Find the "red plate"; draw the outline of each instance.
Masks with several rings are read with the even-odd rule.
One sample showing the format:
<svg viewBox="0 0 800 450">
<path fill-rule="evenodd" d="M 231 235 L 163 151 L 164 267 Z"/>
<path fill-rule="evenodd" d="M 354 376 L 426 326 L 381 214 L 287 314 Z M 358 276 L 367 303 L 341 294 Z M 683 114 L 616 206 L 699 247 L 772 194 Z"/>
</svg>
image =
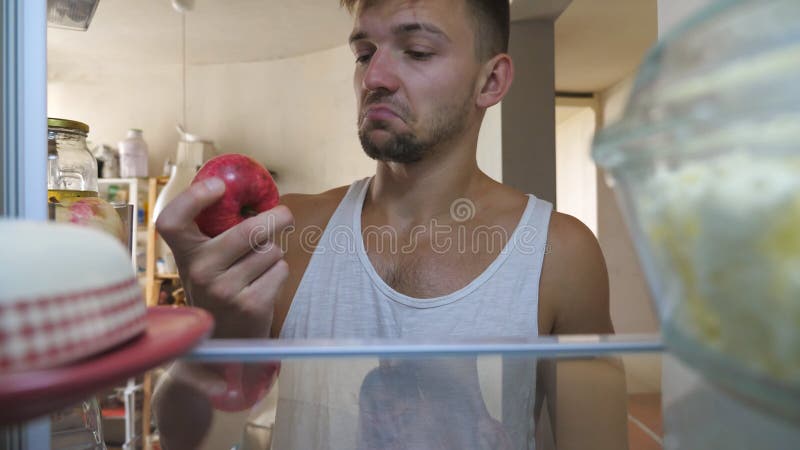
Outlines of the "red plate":
<svg viewBox="0 0 800 450">
<path fill-rule="evenodd" d="M 146 316 L 147 326 L 143 334 L 107 352 L 67 366 L 43 370 L 0 374 L 0 425 L 28 420 L 70 405 L 89 397 L 96 392 L 184 354 L 210 335 L 213 327 L 213 318 L 205 311 L 197 308 L 160 306 L 148 308 Z"/>
</svg>

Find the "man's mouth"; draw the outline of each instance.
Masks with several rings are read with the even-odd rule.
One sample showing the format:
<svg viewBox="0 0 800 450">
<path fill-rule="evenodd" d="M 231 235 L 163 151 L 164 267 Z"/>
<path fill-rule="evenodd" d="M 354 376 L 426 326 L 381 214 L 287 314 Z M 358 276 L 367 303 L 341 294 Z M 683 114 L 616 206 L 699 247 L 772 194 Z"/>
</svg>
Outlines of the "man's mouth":
<svg viewBox="0 0 800 450">
<path fill-rule="evenodd" d="M 365 120 L 385 120 L 400 119 L 400 116 L 396 113 L 391 108 L 384 106 L 379 105 L 377 106 L 372 106 L 367 109 L 364 115 Z"/>
</svg>

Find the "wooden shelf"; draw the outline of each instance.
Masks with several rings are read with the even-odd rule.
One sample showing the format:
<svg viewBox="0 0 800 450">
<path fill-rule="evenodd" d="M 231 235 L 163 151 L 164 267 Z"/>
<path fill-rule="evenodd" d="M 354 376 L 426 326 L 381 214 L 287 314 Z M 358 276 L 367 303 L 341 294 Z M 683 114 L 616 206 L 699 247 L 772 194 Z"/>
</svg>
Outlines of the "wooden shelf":
<svg viewBox="0 0 800 450">
<path fill-rule="evenodd" d="M 180 277 L 178 273 L 170 273 L 168 274 L 158 274 L 154 275 L 155 279 L 168 280 L 172 280 L 179 279 Z"/>
<path fill-rule="evenodd" d="M 156 250 L 157 232 L 155 227 L 155 223 L 151 220 L 151 217 L 147 217 L 145 221 L 147 225 L 147 231 L 146 268 L 145 272 L 146 280 L 146 300 L 147 306 L 154 306 L 158 304 L 158 288 L 156 280 L 166 279 L 158 276 L 156 269 Z M 169 178 L 164 177 L 152 177 L 148 179 L 148 198 L 149 212 L 153 209 L 157 198 L 159 187 L 165 185 Z"/>
<path fill-rule="evenodd" d="M 177 274 L 158 275 L 156 271 L 156 245 L 157 231 L 151 217 L 146 217 L 147 231 L 146 266 L 145 275 L 146 279 L 145 288 L 146 292 L 145 297 L 147 306 L 153 306 L 158 305 L 159 283 L 166 279 L 177 279 Z M 144 374 L 143 383 L 142 438 L 143 450 L 152 450 L 154 446 L 151 438 L 150 425 L 151 418 L 150 405 L 150 398 L 152 394 L 152 375 L 150 370 Z M 167 183 L 169 177 L 150 177 L 148 181 L 148 213 L 152 213 L 160 187 Z"/>
</svg>

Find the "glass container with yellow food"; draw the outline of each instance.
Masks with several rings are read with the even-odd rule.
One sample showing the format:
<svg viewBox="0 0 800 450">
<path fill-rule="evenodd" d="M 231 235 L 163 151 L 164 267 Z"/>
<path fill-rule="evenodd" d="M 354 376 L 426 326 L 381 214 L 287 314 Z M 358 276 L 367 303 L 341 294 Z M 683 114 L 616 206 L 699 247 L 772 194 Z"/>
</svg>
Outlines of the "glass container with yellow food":
<svg viewBox="0 0 800 450">
<path fill-rule="evenodd" d="M 68 119 L 48 118 L 48 155 L 47 159 L 48 197 L 48 202 L 60 202 L 67 199 L 98 196 L 98 177 L 97 162 L 89 150 L 86 142 L 89 126 L 84 123 Z"/>
</svg>

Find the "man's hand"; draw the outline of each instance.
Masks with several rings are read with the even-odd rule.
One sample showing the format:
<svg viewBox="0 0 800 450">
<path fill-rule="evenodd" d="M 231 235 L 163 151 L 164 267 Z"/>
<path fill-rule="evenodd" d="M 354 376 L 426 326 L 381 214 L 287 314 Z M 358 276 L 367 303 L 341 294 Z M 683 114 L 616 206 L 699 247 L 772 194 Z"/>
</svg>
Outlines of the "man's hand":
<svg viewBox="0 0 800 450">
<path fill-rule="evenodd" d="M 200 183 L 196 183 L 169 203 L 157 219 L 156 228 L 173 252 L 185 291 L 192 305 L 207 309 L 215 318 L 214 338 L 261 338 L 269 336 L 275 301 L 288 275 L 288 269 L 278 237 L 294 221 L 291 212 L 284 206 L 279 206 L 244 221 L 214 238 L 209 238 L 200 232 L 193 218 L 222 196 L 226 186 L 221 180 L 213 178 Z"/>
</svg>

